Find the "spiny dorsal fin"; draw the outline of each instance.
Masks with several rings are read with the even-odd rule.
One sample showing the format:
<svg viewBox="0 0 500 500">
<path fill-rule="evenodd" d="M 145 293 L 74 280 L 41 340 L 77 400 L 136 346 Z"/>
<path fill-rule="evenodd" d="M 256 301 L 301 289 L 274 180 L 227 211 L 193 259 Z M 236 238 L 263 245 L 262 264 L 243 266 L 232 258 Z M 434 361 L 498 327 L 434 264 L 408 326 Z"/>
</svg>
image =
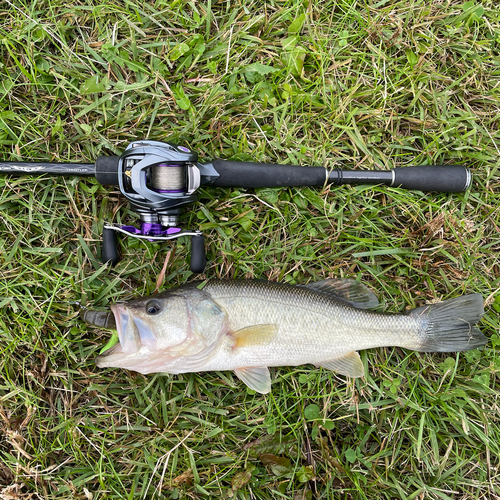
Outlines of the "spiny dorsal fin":
<svg viewBox="0 0 500 500">
<path fill-rule="evenodd" d="M 269 344 L 274 337 L 276 336 L 278 329 L 276 324 L 260 324 L 258 325 L 252 325 L 238 330 L 231 335 L 234 340 L 233 348 L 241 348 L 245 347 Z"/>
<path fill-rule="evenodd" d="M 234 370 L 236 376 L 250 388 L 262 394 L 268 394 L 271 390 L 271 379 L 269 369 L 266 367 L 248 367 L 246 368 L 241 368 Z"/>
<path fill-rule="evenodd" d="M 346 375 L 355 378 L 362 377 L 364 374 L 364 368 L 361 360 L 358 353 L 353 351 L 344 356 L 330 361 L 323 362 L 316 365 L 330 370 L 335 371 L 343 375 Z"/>
<path fill-rule="evenodd" d="M 354 307 L 362 309 L 370 309 L 378 307 L 379 302 L 375 294 L 363 284 L 351 279 L 346 278 L 344 279 L 328 279 L 308 284 L 303 286 L 324 294 L 337 298 L 340 298 Z"/>
</svg>

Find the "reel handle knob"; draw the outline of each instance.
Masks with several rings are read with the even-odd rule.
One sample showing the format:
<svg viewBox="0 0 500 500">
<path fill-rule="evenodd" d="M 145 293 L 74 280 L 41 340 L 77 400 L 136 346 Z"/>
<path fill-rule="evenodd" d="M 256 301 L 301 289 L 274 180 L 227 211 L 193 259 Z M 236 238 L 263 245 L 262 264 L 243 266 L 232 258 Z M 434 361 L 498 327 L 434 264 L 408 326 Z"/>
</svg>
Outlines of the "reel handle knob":
<svg viewBox="0 0 500 500">
<path fill-rule="evenodd" d="M 198 235 L 191 237 L 191 253 L 190 268 L 193 273 L 202 273 L 205 269 L 206 263 L 206 259 L 204 241 L 204 237 L 202 233 Z"/>
<path fill-rule="evenodd" d="M 113 229 L 105 228 L 103 230 L 102 238 L 101 259 L 103 264 L 107 264 L 109 262 L 111 266 L 115 265 L 119 262 L 120 258 L 118 248 L 116 233 Z"/>
</svg>

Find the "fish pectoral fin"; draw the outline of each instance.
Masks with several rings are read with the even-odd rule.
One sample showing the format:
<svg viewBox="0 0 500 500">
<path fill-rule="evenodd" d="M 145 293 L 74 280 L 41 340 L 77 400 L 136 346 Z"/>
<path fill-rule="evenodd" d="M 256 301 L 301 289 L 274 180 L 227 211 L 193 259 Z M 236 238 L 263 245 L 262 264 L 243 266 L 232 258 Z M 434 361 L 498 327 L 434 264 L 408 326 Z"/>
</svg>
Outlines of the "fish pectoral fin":
<svg viewBox="0 0 500 500">
<path fill-rule="evenodd" d="M 364 285 L 354 280 L 345 278 L 347 279 L 328 279 L 308 284 L 303 286 L 318 292 L 337 298 L 339 298 L 347 302 L 353 307 L 361 309 L 372 309 L 379 306 L 379 302 L 377 296 L 368 288 Z"/>
<path fill-rule="evenodd" d="M 359 354 L 355 351 L 353 351 L 339 358 L 329 361 L 323 362 L 316 365 L 330 370 L 335 371 L 343 375 L 349 376 L 355 378 L 362 377 L 364 374 L 364 368 L 361 360 Z"/>
<path fill-rule="evenodd" d="M 262 394 L 268 394 L 271 390 L 271 379 L 269 369 L 266 367 L 248 367 L 244 368 L 234 369 L 236 376 L 250 388 Z"/>
<path fill-rule="evenodd" d="M 276 336 L 278 329 L 276 324 L 260 324 L 246 327 L 230 334 L 234 341 L 233 348 L 240 348 L 252 346 L 257 346 L 269 344 L 274 337 Z"/>
</svg>

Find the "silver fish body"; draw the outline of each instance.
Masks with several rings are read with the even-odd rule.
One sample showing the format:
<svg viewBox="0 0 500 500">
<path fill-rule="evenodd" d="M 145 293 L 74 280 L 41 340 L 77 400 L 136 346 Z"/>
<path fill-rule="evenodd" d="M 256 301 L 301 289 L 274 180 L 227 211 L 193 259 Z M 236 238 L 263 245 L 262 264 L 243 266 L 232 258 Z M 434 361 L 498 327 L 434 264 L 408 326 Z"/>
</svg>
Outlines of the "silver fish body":
<svg viewBox="0 0 500 500">
<path fill-rule="evenodd" d="M 302 286 L 255 280 L 210 280 L 203 285 L 193 283 L 150 297 L 112 306 L 120 342 L 97 358 L 96 363 L 101 367 L 121 367 L 147 374 L 157 372 L 176 373 L 233 370 L 247 385 L 261 393 L 270 392 L 271 382 L 268 367 L 314 364 L 354 377 L 363 376 L 364 368 L 356 351 L 374 347 L 397 346 L 414 350 L 451 352 L 473 349 L 486 344 L 486 337 L 474 326 L 483 313 L 483 299 L 478 293 L 415 309 L 407 314 L 386 314 L 369 311 L 378 305 L 377 297 L 362 284 L 347 280 L 329 280 Z"/>
</svg>

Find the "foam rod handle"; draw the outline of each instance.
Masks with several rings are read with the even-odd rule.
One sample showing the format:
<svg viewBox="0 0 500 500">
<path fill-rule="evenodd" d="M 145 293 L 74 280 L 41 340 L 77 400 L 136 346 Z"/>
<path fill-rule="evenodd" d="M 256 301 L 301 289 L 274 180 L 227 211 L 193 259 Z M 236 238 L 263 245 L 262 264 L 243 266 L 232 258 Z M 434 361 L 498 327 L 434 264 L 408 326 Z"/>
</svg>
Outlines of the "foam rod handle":
<svg viewBox="0 0 500 500">
<path fill-rule="evenodd" d="M 323 186 L 327 178 L 328 171 L 322 167 L 315 167 L 288 165 L 268 164 L 222 160 L 215 160 L 211 163 L 220 176 L 210 184 L 220 187 L 259 188 L 270 187 L 307 186 Z"/>
<path fill-rule="evenodd" d="M 97 159 L 95 166 L 95 176 L 97 181 L 102 185 L 110 185 L 119 186 L 118 175 L 119 157 L 115 156 L 102 156 Z"/>
<path fill-rule="evenodd" d="M 449 193 L 454 193 L 466 191 L 470 187 L 471 181 L 471 173 L 466 167 L 459 165 L 427 165 L 423 166 L 418 166 L 397 168 L 393 169 L 394 179 L 392 186 L 412 190 L 444 192 Z"/>
<path fill-rule="evenodd" d="M 206 259 L 204 242 L 204 238 L 203 234 L 199 234 L 191 237 L 191 257 L 190 268 L 193 273 L 202 273 L 205 269 L 206 263 Z"/>
</svg>

